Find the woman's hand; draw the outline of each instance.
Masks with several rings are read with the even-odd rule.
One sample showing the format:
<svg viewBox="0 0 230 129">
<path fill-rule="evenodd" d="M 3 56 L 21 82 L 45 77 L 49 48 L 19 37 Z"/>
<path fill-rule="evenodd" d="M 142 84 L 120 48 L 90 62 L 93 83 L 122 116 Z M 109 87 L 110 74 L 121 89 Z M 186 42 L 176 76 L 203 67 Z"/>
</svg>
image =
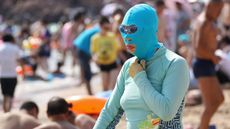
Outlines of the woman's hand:
<svg viewBox="0 0 230 129">
<path fill-rule="evenodd" d="M 146 60 L 141 60 L 139 64 L 138 59 L 134 59 L 136 60 L 131 64 L 129 69 L 129 73 L 132 78 L 134 78 L 136 74 L 144 70 L 146 65 L 144 64 L 146 64 L 145 61 Z"/>
</svg>

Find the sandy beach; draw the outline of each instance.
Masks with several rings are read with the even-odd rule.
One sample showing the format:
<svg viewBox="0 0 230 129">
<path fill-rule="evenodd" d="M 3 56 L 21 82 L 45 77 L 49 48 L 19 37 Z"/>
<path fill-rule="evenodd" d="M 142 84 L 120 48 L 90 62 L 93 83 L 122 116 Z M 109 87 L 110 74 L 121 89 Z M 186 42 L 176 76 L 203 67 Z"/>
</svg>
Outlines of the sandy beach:
<svg viewBox="0 0 230 129">
<path fill-rule="evenodd" d="M 78 77 L 73 78 L 71 77 L 66 77 L 68 78 L 60 79 L 56 79 L 50 82 L 37 81 L 25 82 L 20 82 L 17 88 L 14 104 L 13 110 L 18 110 L 18 108 L 23 101 L 28 100 L 32 100 L 36 102 L 39 106 L 40 109 L 39 118 L 41 122 L 45 122 L 48 120 L 46 114 L 46 105 L 49 99 L 53 96 L 60 96 L 66 98 L 75 95 L 87 95 L 86 89 L 85 89 L 84 85 L 80 86 L 75 86 L 78 81 Z M 213 118 L 211 123 L 216 125 L 217 129 L 230 129 L 230 90 L 229 88 L 227 89 L 223 89 L 225 97 L 225 100 L 223 104 Z M 203 108 L 203 107 L 202 103 L 201 105 L 195 106 L 190 107 L 186 106 L 184 111 L 183 120 L 184 125 L 188 125 L 189 124 L 194 126 L 195 127 L 199 124 L 200 120 L 200 116 L 202 112 Z M 94 76 L 91 83 L 92 85 L 93 83 L 92 88 L 95 94 L 101 92 L 102 90 L 101 82 L 99 74 Z M 117 126 L 116 129 L 125 129 L 126 125 L 125 117 L 123 116 L 120 122 Z M 0 114 L 3 112 L 1 107 L 0 109 Z M 0 103 L 2 103 L 2 98 L 0 98 Z"/>
</svg>

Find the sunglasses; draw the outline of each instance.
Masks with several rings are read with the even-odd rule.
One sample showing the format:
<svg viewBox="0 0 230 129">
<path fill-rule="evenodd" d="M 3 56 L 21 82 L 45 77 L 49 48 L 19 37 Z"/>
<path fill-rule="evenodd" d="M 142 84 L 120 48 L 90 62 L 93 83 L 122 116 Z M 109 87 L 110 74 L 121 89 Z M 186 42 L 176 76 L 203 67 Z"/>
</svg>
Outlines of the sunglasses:
<svg viewBox="0 0 230 129">
<path fill-rule="evenodd" d="M 119 29 L 122 33 L 129 34 L 135 33 L 137 30 L 137 26 L 135 25 L 126 26 L 124 25 L 120 25 Z"/>
</svg>

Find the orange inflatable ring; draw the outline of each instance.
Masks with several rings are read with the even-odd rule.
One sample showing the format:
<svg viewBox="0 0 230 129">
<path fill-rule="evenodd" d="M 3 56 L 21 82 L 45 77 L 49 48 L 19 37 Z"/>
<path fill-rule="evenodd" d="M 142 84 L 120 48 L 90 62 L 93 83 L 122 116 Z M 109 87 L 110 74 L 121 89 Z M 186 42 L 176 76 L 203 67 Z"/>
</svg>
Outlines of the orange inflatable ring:
<svg viewBox="0 0 230 129">
<path fill-rule="evenodd" d="M 66 99 L 68 103 L 71 103 L 72 105 L 71 109 L 74 113 L 79 114 L 84 114 L 95 115 L 99 115 L 107 100 L 108 99 L 103 98 L 99 98 L 95 96 L 72 96 Z"/>
</svg>

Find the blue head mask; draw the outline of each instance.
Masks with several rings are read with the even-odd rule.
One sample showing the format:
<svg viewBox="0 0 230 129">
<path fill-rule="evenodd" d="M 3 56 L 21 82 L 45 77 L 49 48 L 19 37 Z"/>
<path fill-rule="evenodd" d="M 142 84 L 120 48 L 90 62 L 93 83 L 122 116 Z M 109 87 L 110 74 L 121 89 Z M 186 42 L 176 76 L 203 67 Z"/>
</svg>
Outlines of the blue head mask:
<svg viewBox="0 0 230 129">
<path fill-rule="evenodd" d="M 146 4 L 138 4 L 129 9 L 124 18 L 120 27 L 120 30 L 122 37 L 129 52 L 138 57 L 138 59 L 143 59 L 147 60 L 153 56 L 156 50 L 156 49 L 160 47 L 160 45 L 158 42 L 157 36 L 158 24 L 158 20 L 156 12 L 152 7 Z"/>
</svg>

